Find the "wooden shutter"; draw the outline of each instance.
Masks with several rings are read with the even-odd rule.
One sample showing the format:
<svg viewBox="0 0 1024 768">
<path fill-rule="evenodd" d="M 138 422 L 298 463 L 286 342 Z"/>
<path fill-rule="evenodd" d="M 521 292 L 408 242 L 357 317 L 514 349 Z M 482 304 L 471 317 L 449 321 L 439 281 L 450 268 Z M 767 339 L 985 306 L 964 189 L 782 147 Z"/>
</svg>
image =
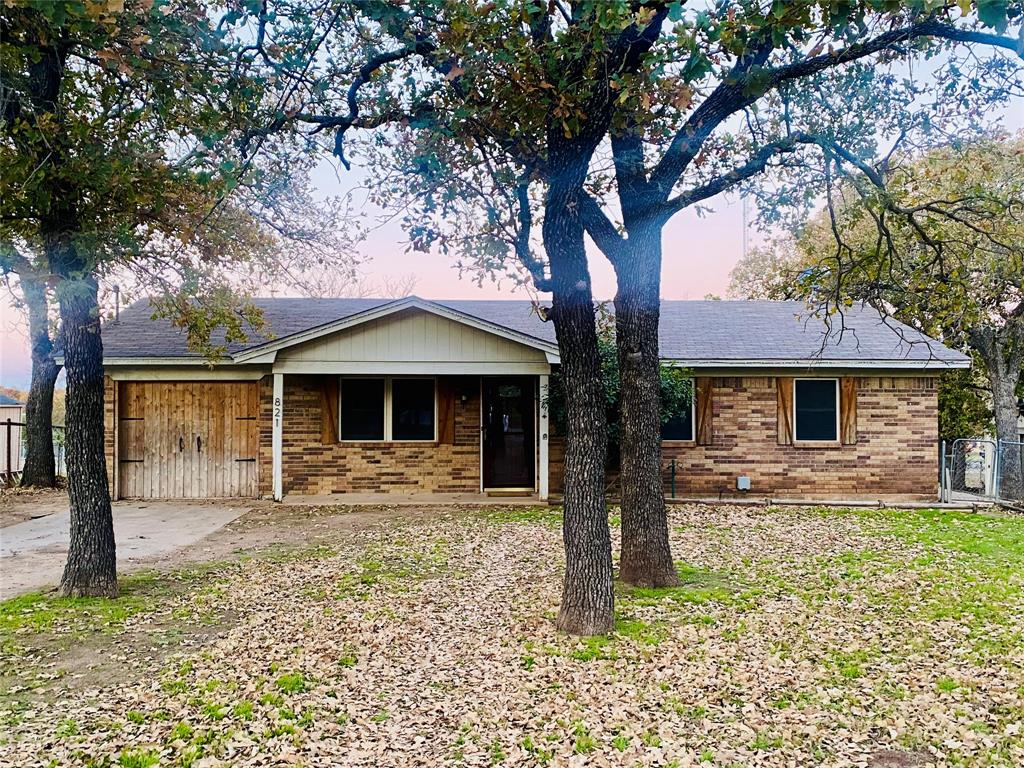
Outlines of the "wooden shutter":
<svg viewBox="0 0 1024 768">
<path fill-rule="evenodd" d="M 448 377 L 439 377 L 437 381 L 438 393 L 438 426 L 437 430 L 438 442 L 442 444 L 455 444 L 455 426 L 456 394 L 455 380 Z"/>
<path fill-rule="evenodd" d="M 793 441 L 793 395 L 794 381 L 792 377 L 776 377 L 777 389 L 777 442 L 781 445 L 791 445 Z"/>
<path fill-rule="evenodd" d="M 337 376 L 327 376 L 322 378 L 321 402 L 321 438 L 323 444 L 338 443 L 338 417 L 339 395 L 339 381 Z"/>
<path fill-rule="evenodd" d="M 711 445 L 713 441 L 713 380 L 709 377 L 696 377 L 696 442 L 700 445 Z"/>
<path fill-rule="evenodd" d="M 857 381 L 855 377 L 842 377 L 840 384 L 840 433 L 841 443 L 845 445 L 857 444 Z"/>
</svg>

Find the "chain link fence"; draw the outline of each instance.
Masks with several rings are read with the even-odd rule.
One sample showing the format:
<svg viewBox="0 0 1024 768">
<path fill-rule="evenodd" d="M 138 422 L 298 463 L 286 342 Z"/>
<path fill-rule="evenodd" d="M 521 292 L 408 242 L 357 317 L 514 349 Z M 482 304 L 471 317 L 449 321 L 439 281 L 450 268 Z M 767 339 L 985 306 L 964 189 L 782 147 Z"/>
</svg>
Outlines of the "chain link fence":
<svg viewBox="0 0 1024 768">
<path fill-rule="evenodd" d="M 1024 501 L 1024 443 L 986 438 L 962 438 L 943 444 L 941 468 L 941 499 L 947 502 L 1020 502 Z"/>
<path fill-rule="evenodd" d="M 1024 443 L 1017 441 L 1000 440 L 998 444 L 998 455 L 996 463 L 997 473 L 998 499 L 1016 502 L 1024 502 Z"/>
<path fill-rule="evenodd" d="M 0 487 L 17 485 L 20 479 L 26 453 L 27 423 L 7 419 L 0 422 Z M 66 478 L 65 435 L 65 429 L 63 425 L 52 425 L 56 476 Z"/>
</svg>

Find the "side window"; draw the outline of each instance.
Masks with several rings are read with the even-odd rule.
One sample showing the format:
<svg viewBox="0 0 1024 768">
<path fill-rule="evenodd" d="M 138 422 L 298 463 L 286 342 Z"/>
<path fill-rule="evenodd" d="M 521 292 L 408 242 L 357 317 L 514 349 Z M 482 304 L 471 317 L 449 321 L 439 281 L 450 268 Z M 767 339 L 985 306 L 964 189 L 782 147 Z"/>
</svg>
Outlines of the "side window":
<svg viewBox="0 0 1024 768">
<path fill-rule="evenodd" d="M 839 389 L 837 379 L 795 379 L 794 384 L 794 436 L 796 441 L 838 441 Z"/>
<path fill-rule="evenodd" d="M 694 441 L 694 411 L 696 396 L 691 401 L 690 407 L 683 413 L 674 416 L 662 424 L 661 429 L 661 440 L 666 441 Z"/>
<path fill-rule="evenodd" d="M 385 379 L 353 378 L 342 378 L 340 390 L 340 440 L 359 441 L 383 441 L 385 436 Z"/>
</svg>

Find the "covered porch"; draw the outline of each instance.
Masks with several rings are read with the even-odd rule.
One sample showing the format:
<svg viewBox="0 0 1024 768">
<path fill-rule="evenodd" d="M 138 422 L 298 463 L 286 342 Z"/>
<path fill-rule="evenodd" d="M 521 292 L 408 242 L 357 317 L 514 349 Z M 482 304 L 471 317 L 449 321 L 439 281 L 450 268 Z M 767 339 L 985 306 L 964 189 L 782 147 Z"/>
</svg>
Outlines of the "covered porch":
<svg viewBox="0 0 1024 768">
<path fill-rule="evenodd" d="M 425 370 L 411 370 L 401 373 L 274 373 L 261 382 L 261 424 L 270 424 L 269 436 L 261 429 L 260 454 L 261 470 L 261 493 L 276 500 L 324 498 L 334 503 L 421 503 L 433 498 L 450 503 L 472 503 L 485 499 L 546 501 L 551 493 L 551 443 L 546 403 L 550 374 L 433 374 Z"/>
<path fill-rule="evenodd" d="M 347 495 L 428 496 L 432 494 L 527 496 L 544 502 L 551 492 L 551 450 L 546 402 L 552 366 L 558 362 L 557 345 L 432 303 L 410 299 L 270 343 L 236 358 L 237 362 L 269 365 L 270 373 L 261 384 L 261 424 L 270 426 L 261 436 L 261 492 L 279 501 L 290 495 L 329 496 L 337 503 Z"/>
</svg>

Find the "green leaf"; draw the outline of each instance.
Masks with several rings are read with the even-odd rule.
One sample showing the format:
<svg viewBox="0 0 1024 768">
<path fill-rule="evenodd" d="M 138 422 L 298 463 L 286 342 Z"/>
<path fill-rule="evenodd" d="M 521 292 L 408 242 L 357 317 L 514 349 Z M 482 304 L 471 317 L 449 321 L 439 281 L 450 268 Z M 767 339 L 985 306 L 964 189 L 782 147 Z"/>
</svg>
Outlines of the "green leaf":
<svg viewBox="0 0 1024 768">
<path fill-rule="evenodd" d="M 1002 33 L 1007 29 L 1008 23 L 1008 3 L 1004 0 L 978 0 L 977 5 L 978 18 L 985 25 L 993 28 L 998 32 Z"/>
</svg>

